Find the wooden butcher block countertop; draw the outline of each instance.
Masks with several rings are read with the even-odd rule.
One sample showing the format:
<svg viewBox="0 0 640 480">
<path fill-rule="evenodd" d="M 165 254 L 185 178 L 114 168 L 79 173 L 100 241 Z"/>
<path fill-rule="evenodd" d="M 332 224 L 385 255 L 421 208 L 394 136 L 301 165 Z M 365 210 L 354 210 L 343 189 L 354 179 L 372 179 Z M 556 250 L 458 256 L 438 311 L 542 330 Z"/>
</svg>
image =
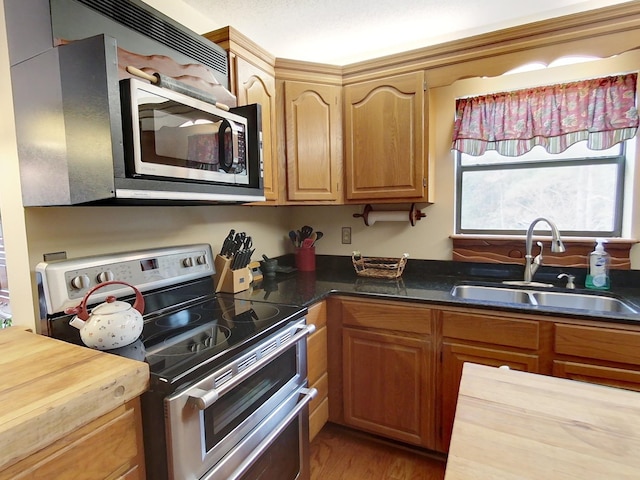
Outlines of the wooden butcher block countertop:
<svg viewBox="0 0 640 480">
<path fill-rule="evenodd" d="M 554 479 L 605 480 L 640 479 L 640 393 L 563 379 L 466 363 L 464 366 L 446 471 L 445 480 Z"/>
<path fill-rule="evenodd" d="M 17 326 L 0 330 L 0 470 L 39 450 L 81 426 L 90 422 L 143 393 L 147 387 L 149 375 L 147 364 L 64 342 L 29 332 Z"/>
</svg>

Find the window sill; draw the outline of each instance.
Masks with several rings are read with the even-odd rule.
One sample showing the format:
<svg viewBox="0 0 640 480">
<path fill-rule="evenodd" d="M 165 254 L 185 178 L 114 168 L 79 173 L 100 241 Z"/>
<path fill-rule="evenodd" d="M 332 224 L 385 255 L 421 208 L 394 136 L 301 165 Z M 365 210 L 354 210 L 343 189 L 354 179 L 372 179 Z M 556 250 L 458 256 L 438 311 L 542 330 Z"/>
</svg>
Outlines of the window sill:
<svg viewBox="0 0 640 480">
<path fill-rule="evenodd" d="M 507 263 L 522 264 L 525 256 L 525 236 L 473 235 L 462 235 L 458 234 L 450 237 L 453 243 L 453 261 L 491 263 Z M 544 248 L 544 265 L 583 268 L 588 267 L 588 258 L 595 246 L 595 239 L 588 237 L 566 237 L 562 239 L 567 251 L 563 253 L 552 253 L 550 249 L 551 236 L 541 236 L 535 235 L 534 240 L 543 242 Z M 630 270 L 630 249 L 639 240 L 620 238 L 610 238 L 605 245 L 605 249 L 611 256 L 610 269 Z M 535 246 L 536 255 L 538 250 Z"/>
</svg>

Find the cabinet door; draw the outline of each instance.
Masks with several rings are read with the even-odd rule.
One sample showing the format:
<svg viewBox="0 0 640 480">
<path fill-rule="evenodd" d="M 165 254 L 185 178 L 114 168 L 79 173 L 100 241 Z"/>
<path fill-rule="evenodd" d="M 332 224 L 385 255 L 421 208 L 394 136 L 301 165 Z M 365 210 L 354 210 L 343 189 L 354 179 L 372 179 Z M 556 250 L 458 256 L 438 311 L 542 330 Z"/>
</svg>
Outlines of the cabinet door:
<svg viewBox="0 0 640 480">
<path fill-rule="evenodd" d="M 390 438 L 417 445 L 430 447 L 430 434 L 433 430 L 432 411 L 428 384 L 432 369 L 429 353 L 432 347 L 430 339 L 412 337 L 393 333 L 366 331 L 350 328 L 343 328 L 343 339 L 344 420 L 346 424 Z"/>
<path fill-rule="evenodd" d="M 538 356 L 534 354 L 519 353 L 495 348 L 474 346 L 458 343 L 444 341 L 442 347 L 442 363 L 441 374 L 442 384 L 441 399 L 442 403 L 441 436 L 441 451 L 448 451 L 454 419 L 460 381 L 464 362 L 468 362 L 497 367 L 505 365 L 512 369 L 536 373 L 538 369 Z"/>
<path fill-rule="evenodd" d="M 427 155 L 426 140 L 427 136 L 426 121 L 426 98 L 424 92 L 424 72 L 412 73 L 349 85 L 344 88 L 346 196 L 348 200 L 420 199 L 426 196 L 426 163 Z"/>
<path fill-rule="evenodd" d="M 236 79 L 236 93 L 239 106 L 256 103 L 260 104 L 262 109 L 263 170 L 264 190 L 266 199 L 274 201 L 278 199 L 278 176 L 276 144 L 276 89 L 274 76 L 253 65 L 240 57 L 234 56 Z"/>
<path fill-rule="evenodd" d="M 284 85 L 285 99 L 285 124 L 287 175 L 287 193 L 289 201 L 329 201 L 336 202 L 340 200 L 342 168 L 341 88 L 337 86 L 286 81 Z"/>
</svg>

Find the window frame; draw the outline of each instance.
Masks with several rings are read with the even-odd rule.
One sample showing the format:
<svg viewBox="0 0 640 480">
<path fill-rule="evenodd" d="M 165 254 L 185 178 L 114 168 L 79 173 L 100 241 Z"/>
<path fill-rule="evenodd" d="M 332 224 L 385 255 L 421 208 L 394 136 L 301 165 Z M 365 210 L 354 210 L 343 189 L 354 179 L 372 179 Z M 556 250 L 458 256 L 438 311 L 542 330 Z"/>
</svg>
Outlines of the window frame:
<svg viewBox="0 0 640 480">
<path fill-rule="evenodd" d="M 462 190 L 463 176 L 465 172 L 482 171 L 499 171 L 521 169 L 529 169 L 583 165 L 617 165 L 617 177 L 616 181 L 617 195 L 614 214 L 613 231 L 590 231 L 562 230 L 563 236 L 572 237 L 599 237 L 608 238 L 621 237 L 623 229 L 623 214 L 625 193 L 626 149 L 625 142 L 621 142 L 619 154 L 601 157 L 578 157 L 571 159 L 547 159 L 522 161 L 513 156 L 514 161 L 506 162 L 470 165 L 466 166 L 462 165 L 462 155 L 461 151 L 456 151 L 455 186 L 456 190 L 455 197 L 455 233 L 462 235 L 526 235 L 526 229 L 515 230 L 475 229 L 463 229 L 461 225 L 462 218 Z"/>
</svg>

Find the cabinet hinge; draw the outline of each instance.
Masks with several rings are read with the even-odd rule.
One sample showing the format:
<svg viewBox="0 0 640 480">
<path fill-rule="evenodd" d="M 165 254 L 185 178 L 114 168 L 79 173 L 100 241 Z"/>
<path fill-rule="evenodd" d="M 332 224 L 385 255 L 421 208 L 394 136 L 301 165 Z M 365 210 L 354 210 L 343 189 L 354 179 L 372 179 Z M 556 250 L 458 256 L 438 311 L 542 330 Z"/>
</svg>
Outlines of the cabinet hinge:
<svg viewBox="0 0 640 480">
<path fill-rule="evenodd" d="M 423 188 L 426 188 L 427 186 L 427 182 L 425 177 L 423 177 Z"/>
<path fill-rule="evenodd" d="M 441 364 L 443 360 L 443 353 L 441 350 L 439 354 L 440 360 Z"/>
<path fill-rule="evenodd" d="M 427 92 L 425 91 L 427 91 L 427 82 L 425 81 L 423 81 L 423 91 Z"/>
</svg>

